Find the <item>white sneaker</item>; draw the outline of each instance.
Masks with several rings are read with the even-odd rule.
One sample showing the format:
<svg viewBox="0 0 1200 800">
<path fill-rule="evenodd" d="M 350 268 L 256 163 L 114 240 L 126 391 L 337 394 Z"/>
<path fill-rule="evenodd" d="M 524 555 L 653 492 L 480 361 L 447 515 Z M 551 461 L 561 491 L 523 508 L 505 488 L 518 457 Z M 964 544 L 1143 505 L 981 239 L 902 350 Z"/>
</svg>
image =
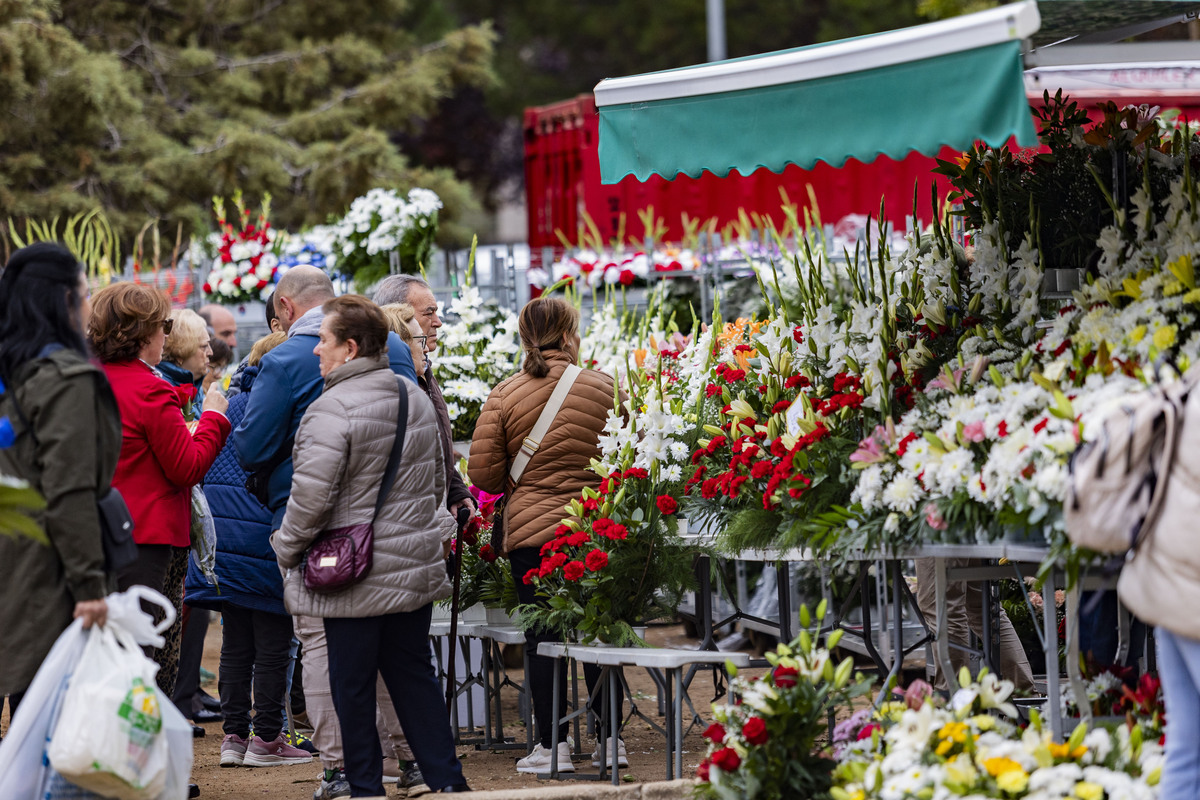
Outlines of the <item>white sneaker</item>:
<svg viewBox="0 0 1200 800">
<path fill-rule="evenodd" d="M 618 754 L 617 761 L 618 767 L 629 767 L 627 756 L 625 743 L 618 737 Z M 592 765 L 600 767 L 600 746 L 598 741 L 592 755 Z M 605 751 L 605 756 L 606 764 L 611 758 L 611 743 L 606 742 Z"/>
<path fill-rule="evenodd" d="M 517 762 L 517 772 L 530 774 L 549 773 L 551 765 L 551 751 L 538 743 L 531 753 Z M 557 767 L 559 772 L 574 772 L 575 769 L 570 756 L 570 745 L 566 742 L 559 742 L 558 747 L 558 763 Z"/>
</svg>

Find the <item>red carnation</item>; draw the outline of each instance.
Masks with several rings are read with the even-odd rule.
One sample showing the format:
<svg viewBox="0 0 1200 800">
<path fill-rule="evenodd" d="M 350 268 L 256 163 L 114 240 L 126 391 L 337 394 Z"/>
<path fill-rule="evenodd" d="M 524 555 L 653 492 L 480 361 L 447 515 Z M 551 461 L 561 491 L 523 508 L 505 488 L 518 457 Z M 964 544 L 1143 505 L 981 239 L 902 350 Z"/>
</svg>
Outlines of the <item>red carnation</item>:
<svg viewBox="0 0 1200 800">
<path fill-rule="evenodd" d="M 608 555 L 605 551 L 598 549 L 594 549 L 588 553 L 585 559 L 585 565 L 588 571 L 595 572 L 600 570 L 607 566 L 609 561 Z"/>
<path fill-rule="evenodd" d="M 705 782 L 709 782 L 710 778 L 710 762 L 706 758 L 697 768 L 696 776 L 699 781 Z"/>
<path fill-rule="evenodd" d="M 726 747 L 715 752 L 712 756 L 712 764 L 716 766 L 724 772 L 733 772 L 739 768 L 741 761 L 739 755 L 732 748 Z"/>
<path fill-rule="evenodd" d="M 586 531 L 579 531 L 565 538 L 566 544 L 572 546 L 579 546 L 588 542 L 590 537 Z"/>
<path fill-rule="evenodd" d="M 856 736 L 856 741 L 862 741 L 871 737 L 875 730 L 882 730 L 880 725 L 877 723 L 870 723 L 861 729 Z"/>
<path fill-rule="evenodd" d="M 621 269 L 619 276 L 619 281 L 622 285 L 627 287 L 633 284 L 636 277 L 633 271 L 629 269 Z"/>
<path fill-rule="evenodd" d="M 643 468 L 637 468 L 636 467 L 627 469 L 624 473 L 623 478 L 627 480 L 632 478 L 639 479 L 645 479 L 649 477 L 649 474 L 647 470 Z"/>
<path fill-rule="evenodd" d="M 594 498 L 589 498 L 584 500 L 582 504 L 585 511 L 590 513 L 595 512 L 599 509 L 599 502 Z"/>
<path fill-rule="evenodd" d="M 706 396 L 710 398 L 721 393 L 721 388 L 717 384 L 711 383 L 706 386 Z"/>
<path fill-rule="evenodd" d="M 540 569 L 535 567 L 527 571 L 523 577 L 522 580 L 525 585 L 530 585 L 535 577 L 540 577 Z"/>
<path fill-rule="evenodd" d="M 718 744 L 723 743 L 726 735 L 725 728 L 719 723 L 714 722 L 702 733 L 702 737 L 714 743 Z"/>
<path fill-rule="evenodd" d="M 488 563 L 492 563 L 496 561 L 497 555 L 495 551 L 489 543 L 484 543 L 479 550 L 479 554 L 481 559 Z"/>
<path fill-rule="evenodd" d="M 753 745 L 760 745 L 765 743 L 769 738 L 765 721 L 757 715 L 747 720 L 742 729 L 742 733 L 747 742 Z"/>
<path fill-rule="evenodd" d="M 577 560 L 574 560 L 567 563 L 563 569 L 564 577 L 569 581 L 578 581 L 583 575 L 585 570 L 584 563 Z"/>
<path fill-rule="evenodd" d="M 559 538 L 568 536 L 574 531 L 568 524 L 559 524 L 555 530 L 555 537 Z"/>
<path fill-rule="evenodd" d="M 794 668 L 783 666 L 779 666 L 774 670 L 773 677 L 773 681 L 774 685 L 780 688 L 791 688 L 796 686 L 798 677 L 798 670 Z"/>
<path fill-rule="evenodd" d="M 659 495 L 656 501 L 656 504 L 661 513 L 668 515 L 674 514 L 677 510 L 678 506 L 677 501 L 672 497 L 668 495 Z"/>
</svg>

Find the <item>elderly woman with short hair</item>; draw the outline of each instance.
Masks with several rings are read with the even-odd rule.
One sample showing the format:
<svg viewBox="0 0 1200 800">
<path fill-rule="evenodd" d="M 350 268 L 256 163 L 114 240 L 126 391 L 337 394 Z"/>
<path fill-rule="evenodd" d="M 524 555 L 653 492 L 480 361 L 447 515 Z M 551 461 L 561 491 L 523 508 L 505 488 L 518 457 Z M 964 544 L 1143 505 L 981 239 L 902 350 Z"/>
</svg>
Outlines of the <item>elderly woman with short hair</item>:
<svg viewBox="0 0 1200 800">
<path fill-rule="evenodd" d="M 345 296 L 326 301 L 316 349 L 325 388 L 302 417 L 295 439 L 293 484 L 281 528 L 271 539 L 284 575 L 285 604 L 291 614 L 324 618 L 332 697 L 342 732 L 346 774 L 352 797 L 382 796 L 382 753 L 375 726 L 376 676 L 381 674 L 429 788 L 444 792 L 468 791 L 455 751 L 448 713 L 430 660 L 428 638 L 433 601 L 446 596 L 450 588 L 443 560 L 455 528 L 445 509 L 446 486 L 438 425 L 431 402 L 415 384 L 398 378 L 389 368 L 387 353 L 388 323 L 378 306 L 359 296 Z M 321 532 L 373 521 L 373 566 L 363 580 L 333 593 L 314 592 L 306 587 L 302 560 Z M 401 390 L 407 394 L 408 411 L 397 476 L 376 517 L 376 503 L 396 434 Z"/>
<path fill-rule="evenodd" d="M 187 410 L 189 417 L 199 417 L 202 411 L 203 399 L 201 395 L 201 389 L 212 351 L 209 329 L 200 315 L 189 309 L 173 309 L 170 314 L 172 325 L 171 335 L 165 340 L 162 360 L 157 366 L 163 377 L 175 386 L 193 386 L 196 392 L 192 408 Z"/>
<path fill-rule="evenodd" d="M 165 344 L 174 327 L 169 300 L 158 290 L 131 282 L 111 284 L 94 295 L 87 339 L 102 364 L 117 400 L 122 424 L 122 444 L 113 484 L 123 495 L 134 521 L 133 537 L 138 546 L 138 561 L 117 580 L 120 590 L 142 584 L 163 593 L 180 612 L 190 539 L 190 489 L 205 477 L 231 430 L 224 413 L 228 401 L 214 389 L 205 398 L 194 434 L 189 432 L 182 409 L 188 401 L 152 366 L 162 361 Z M 178 669 L 180 613 L 168 634 L 166 646 L 154 653 L 160 668 L 156 681 L 167 696 L 172 696 Z"/>
</svg>

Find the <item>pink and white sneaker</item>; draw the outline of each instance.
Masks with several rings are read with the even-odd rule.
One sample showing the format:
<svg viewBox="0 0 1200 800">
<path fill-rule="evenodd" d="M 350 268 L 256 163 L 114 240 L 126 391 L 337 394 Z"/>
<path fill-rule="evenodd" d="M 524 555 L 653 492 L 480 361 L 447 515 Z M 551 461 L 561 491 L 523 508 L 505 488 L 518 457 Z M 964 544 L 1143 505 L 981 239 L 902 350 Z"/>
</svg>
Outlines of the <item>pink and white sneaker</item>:
<svg viewBox="0 0 1200 800">
<path fill-rule="evenodd" d="M 242 764 L 248 767 L 267 767 L 306 764 L 310 764 L 313 756 L 308 752 L 290 745 L 281 734 L 272 741 L 267 742 L 256 736 L 252 736 L 247 745 Z"/>
<path fill-rule="evenodd" d="M 235 734 L 227 734 L 223 740 L 220 752 L 220 767 L 234 767 L 243 765 L 248 745 L 247 740 Z"/>
</svg>

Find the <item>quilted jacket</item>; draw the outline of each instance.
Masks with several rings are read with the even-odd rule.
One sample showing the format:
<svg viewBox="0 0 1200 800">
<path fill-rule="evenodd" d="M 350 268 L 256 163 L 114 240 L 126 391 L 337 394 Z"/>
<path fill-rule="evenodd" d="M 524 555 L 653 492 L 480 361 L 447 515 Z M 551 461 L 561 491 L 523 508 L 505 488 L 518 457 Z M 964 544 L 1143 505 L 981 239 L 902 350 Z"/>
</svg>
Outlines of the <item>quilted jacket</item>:
<svg viewBox="0 0 1200 800">
<path fill-rule="evenodd" d="M 306 313 L 288 329 L 288 339 L 263 357 L 255 391 L 250 400 L 238 430 L 236 449 L 240 465 L 249 472 L 264 470 L 271 464 L 276 464 L 269 478 L 269 506 L 273 513 L 273 526 L 277 530 L 282 521 L 292 483 L 292 460 L 286 457 L 277 462 L 277 457 L 291 451 L 295 433 L 308 407 L 321 393 L 323 384 L 319 370 L 319 359 L 314 353 L 323 314 L 319 305 Z M 388 357 L 393 371 L 415 383 L 417 379 L 413 365 L 410 348 L 392 331 L 388 339 Z"/>
<path fill-rule="evenodd" d="M 216 611 L 226 602 L 239 607 L 285 615 L 282 579 L 273 549 L 270 544 L 272 514 L 246 491 L 244 486 L 247 474 L 238 463 L 235 450 L 236 428 L 244 414 L 258 370 L 258 366 L 248 366 L 242 371 L 241 391 L 230 399 L 227 414 L 234 431 L 204 479 L 204 491 L 212 512 L 217 533 L 217 553 L 215 566 L 219 587 L 210 586 L 191 558 L 186 581 L 185 603 Z"/>
<path fill-rule="evenodd" d="M 415 610 L 450 593 L 442 546 L 455 532 L 455 522 L 445 509 L 446 486 L 440 433 L 432 403 L 415 382 L 399 381 L 408 392 L 409 412 L 399 473 L 374 527 L 373 568 L 363 581 L 335 594 L 315 594 L 306 590 L 300 565 L 304 554 L 321 531 L 370 522 L 396 429 L 398 381 L 385 356 L 373 359 L 363 357 L 336 368 L 325 379 L 325 392 L 310 405 L 297 430 L 293 458 L 294 468 L 291 490 L 281 528 L 271 540 L 284 576 L 285 605 L 291 614 L 317 617 L 358 618 Z"/>
<path fill-rule="evenodd" d="M 564 507 L 587 486 L 597 487 L 601 478 L 589 469 L 590 459 L 600 457 L 598 442 L 614 400 L 614 380 L 605 373 L 585 368 L 578 377 L 536 454 L 530 459 L 519 484 L 508 499 L 504 514 L 504 551 L 539 546 L 553 537 L 553 531 L 567 514 Z M 551 370 L 545 378 L 535 378 L 523 371 L 496 385 L 483 406 L 472 441 L 468 470 L 471 483 L 488 492 L 499 494 L 507 491 L 510 466 L 524 439 L 531 431 L 571 358 L 559 350 L 544 353 Z"/>
</svg>

